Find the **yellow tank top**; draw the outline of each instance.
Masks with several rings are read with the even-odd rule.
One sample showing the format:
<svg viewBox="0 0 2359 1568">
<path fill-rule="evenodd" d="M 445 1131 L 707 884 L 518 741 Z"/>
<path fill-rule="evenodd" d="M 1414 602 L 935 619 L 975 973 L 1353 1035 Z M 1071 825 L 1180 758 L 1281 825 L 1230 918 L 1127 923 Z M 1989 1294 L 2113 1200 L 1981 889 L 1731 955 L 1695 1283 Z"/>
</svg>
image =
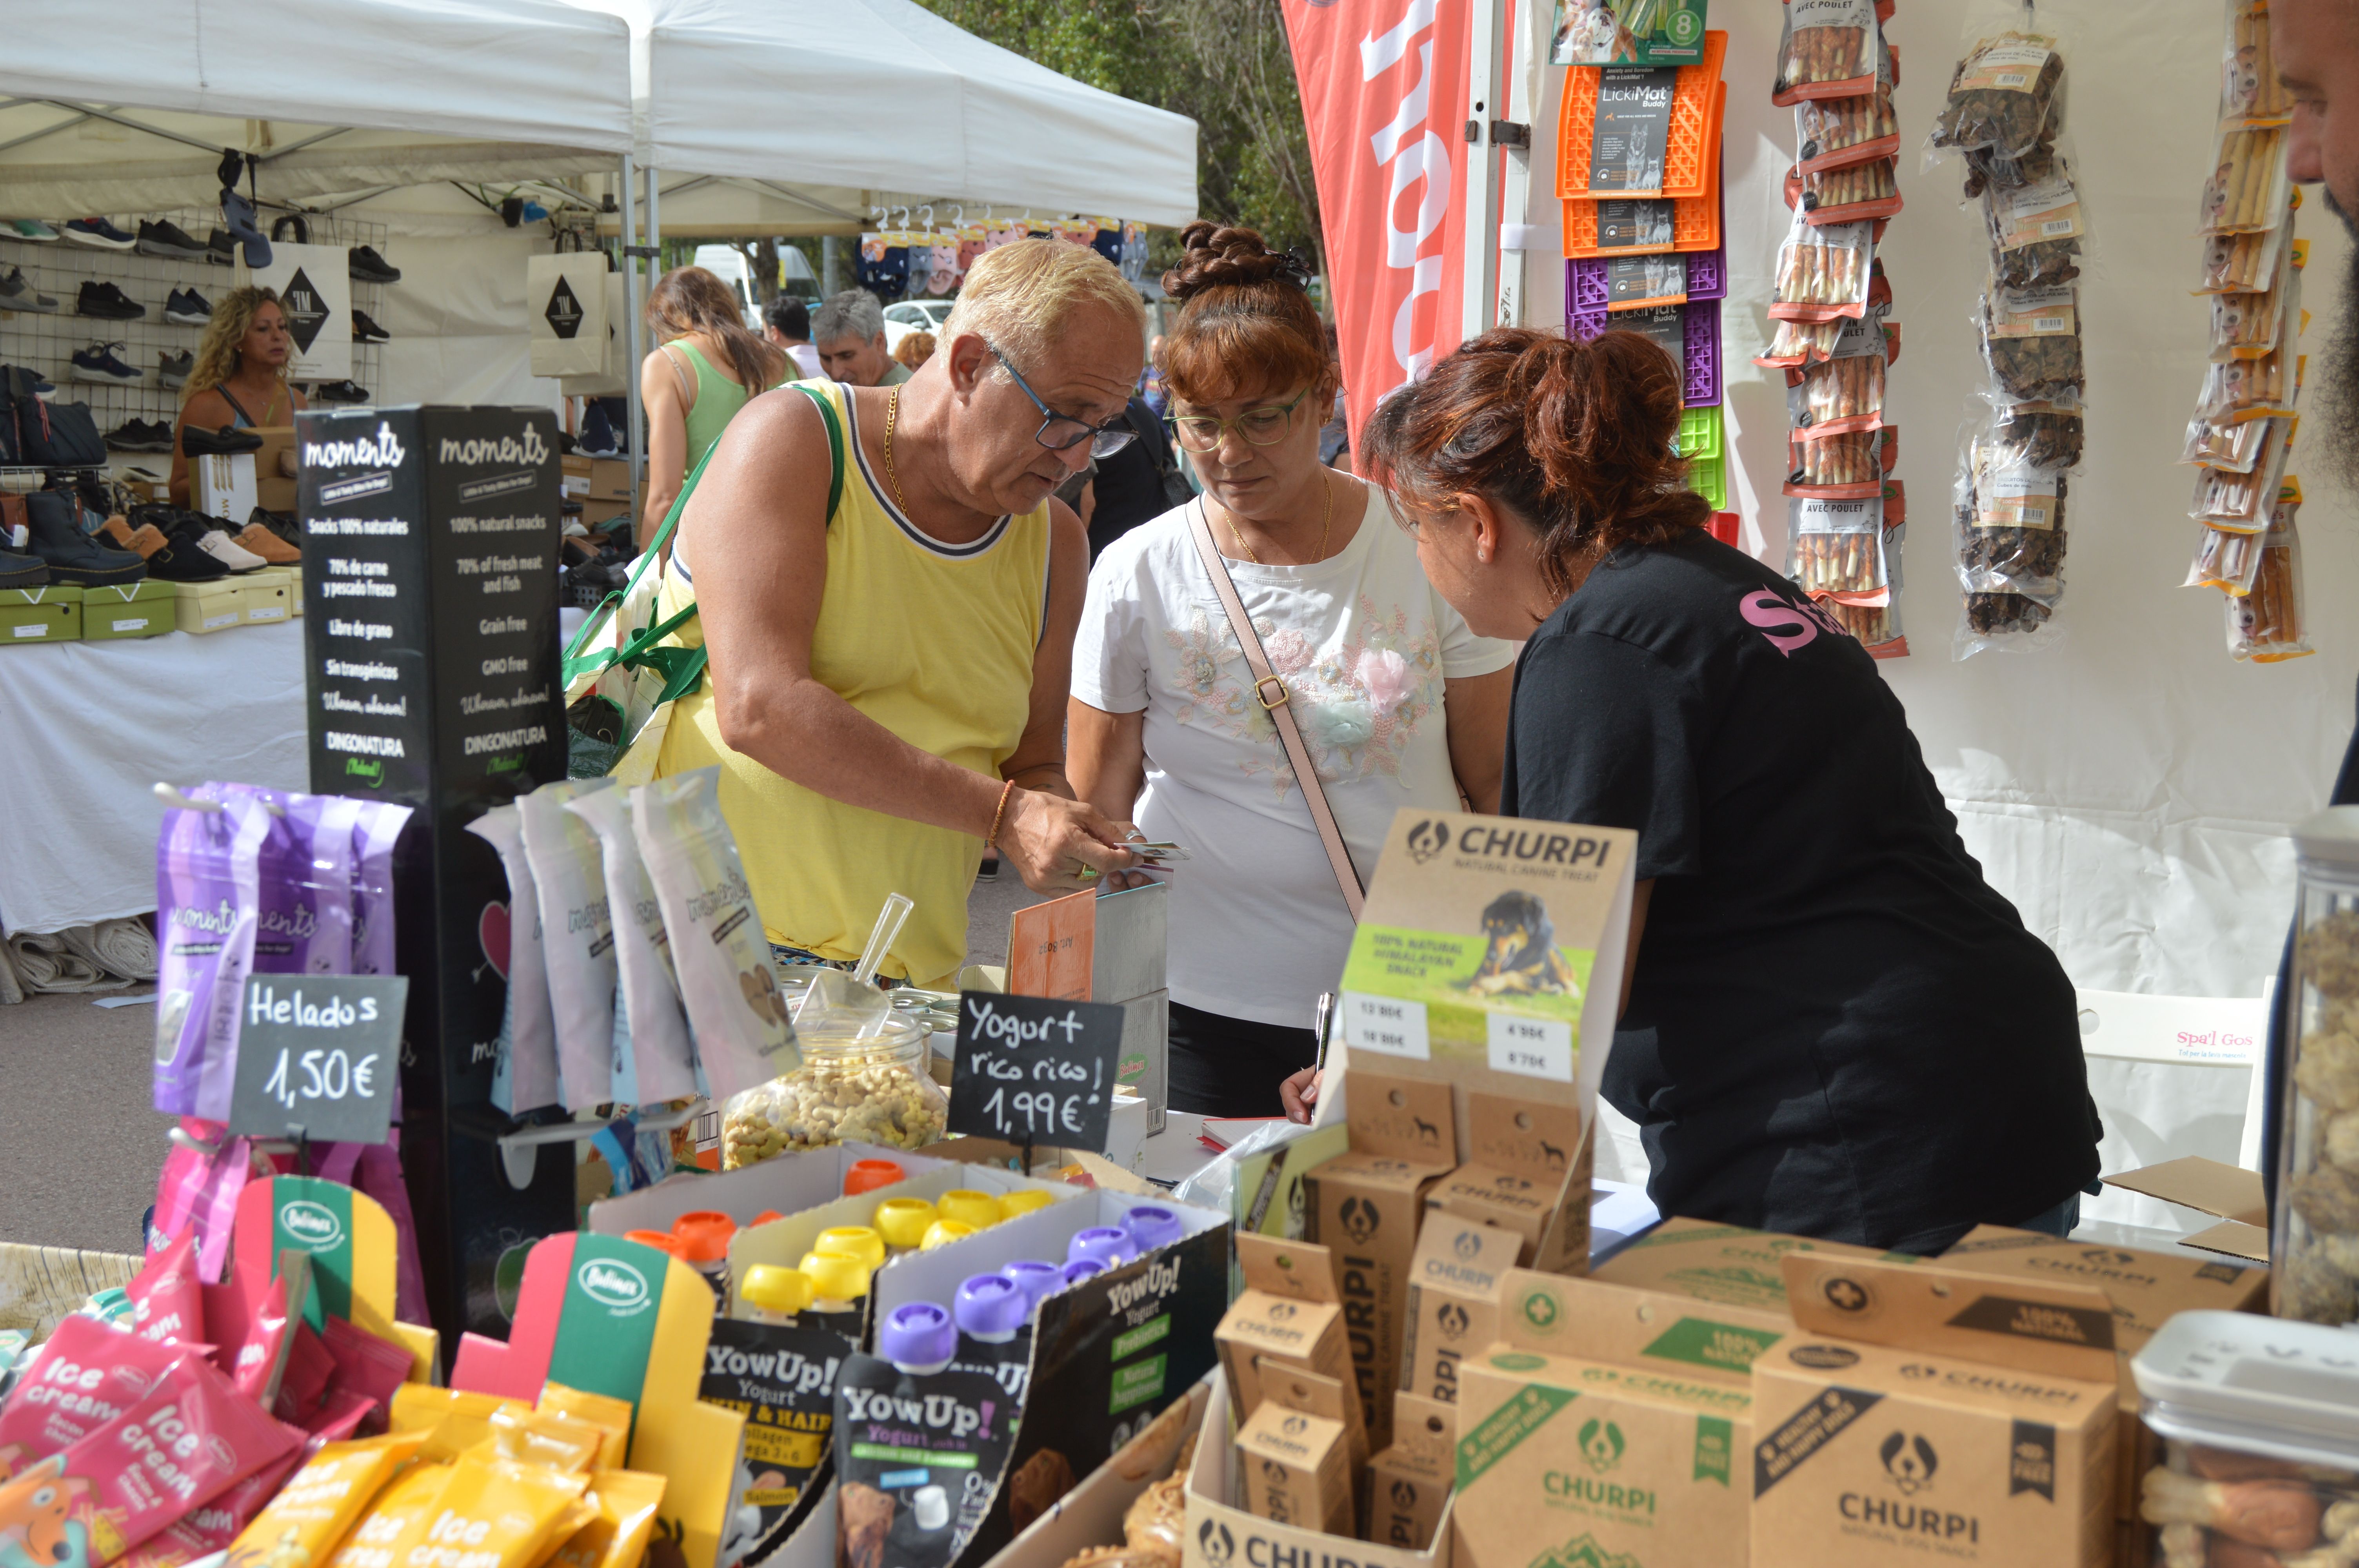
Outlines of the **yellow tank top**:
<svg viewBox="0 0 2359 1568">
<path fill-rule="evenodd" d="M 979 541 L 953 546 L 933 540 L 895 509 L 862 453 L 851 401 L 842 384 L 813 383 L 845 422 L 846 468 L 842 501 L 826 535 L 827 580 L 811 646 L 814 676 L 863 713 L 916 748 L 994 779 L 1019 742 L 1028 718 L 1034 657 L 1044 629 L 1049 544 L 1048 507 L 1002 520 Z M 835 959 L 856 959 L 887 893 L 903 892 L 916 905 L 880 972 L 945 989 L 963 960 L 969 894 L 984 846 L 978 838 L 829 799 L 734 752 L 721 740 L 709 683 L 674 706 L 658 765 L 659 777 L 718 763 L 722 808 L 734 831 L 769 939 Z M 695 571 L 727 568 L 697 557 L 692 537 L 676 550 L 661 599 L 666 617 L 692 600 Z M 701 624 L 692 621 L 678 640 L 690 646 L 701 640 Z"/>
</svg>

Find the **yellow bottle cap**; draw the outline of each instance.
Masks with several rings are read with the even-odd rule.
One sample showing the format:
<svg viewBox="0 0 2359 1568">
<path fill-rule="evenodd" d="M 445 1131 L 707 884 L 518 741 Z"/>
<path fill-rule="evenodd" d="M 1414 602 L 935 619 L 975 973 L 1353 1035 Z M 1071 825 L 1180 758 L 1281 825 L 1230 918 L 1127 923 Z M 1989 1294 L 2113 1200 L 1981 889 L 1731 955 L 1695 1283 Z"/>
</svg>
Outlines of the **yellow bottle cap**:
<svg viewBox="0 0 2359 1568">
<path fill-rule="evenodd" d="M 802 1271 L 773 1265 L 757 1265 L 749 1269 L 738 1287 L 738 1298 L 743 1304 L 790 1316 L 807 1310 L 815 1294 L 812 1280 Z"/>
<path fill-rule="evenodd" d="M 929 1227 L 922 1239 L 919 1250 L 929 1252 L 943 1245 L 975 1233 L 975 1227 L 955 1219 L 943 1218 L 936 1221 Z"/>
<path fill-rule="evenodd" d="M 857 1259 L 830 1254 L 814 1252 L 804 1255 L 799 1271 L 810 1279 L 815 1298 L 848 1302 L 864 1295 L 868 1288 L 870 1270 Z"/>
<path fill-rule="evenodd" d="M 998 1199 L 989 1193 L 968 1189 L 953 1189 L 941 1194 L 937 1205 L 940 1213 L 944 1218 L 952 1219 L 979 1229 L 999 1223 L 1005 1216 Z"/>
<path fill-rule="evenodd" d="M 895 1249 L 905 1250 L 919 1246 L 928 1229 L 939 1217 L 935 1206 L 928 1200 L 904 1197 L 883 1200 L 877 1205 L 874 1217 L 874 1226 L 887 1245 Z"/>
<path fill-rule="evenodd" d="M 886 1254 L 886 1243 L 877 1231 L 870 1227 L 855 1226 L 826 1228 L 821 1232 L 814 1244 L 814 1250 L 821 1254 L 852 1258 L 871 1271 L 881 1265 Z"/>
<path fill-rule="evenodd" d="M 1002 1195 L 998 1200 L 1004 1218 L 1011 1219 L 1018 1216 L 1049 1206 L 1057 1200 L 1049 1193 L 1036 1189 L 1023 1189 Z"/>
</svg>

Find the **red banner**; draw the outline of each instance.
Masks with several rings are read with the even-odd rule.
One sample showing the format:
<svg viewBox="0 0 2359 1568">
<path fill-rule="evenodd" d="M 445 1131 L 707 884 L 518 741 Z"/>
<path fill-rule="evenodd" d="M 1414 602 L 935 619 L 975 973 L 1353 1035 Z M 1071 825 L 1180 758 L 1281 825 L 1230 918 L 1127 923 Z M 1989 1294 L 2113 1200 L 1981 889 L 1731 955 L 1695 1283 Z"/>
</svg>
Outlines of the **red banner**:
<svg viewBox="0 0 2359 1568">
<path fill-rule="evenodd" d="M 1329 292 L 1335 314 L 1353 439 L 1381 398 L 1451 351 L 1461 339 L 1468 79 L 1467 0 L 1284 0 L 1284 12 L 1300 90 L 1320 200 Z"/>
</svg>

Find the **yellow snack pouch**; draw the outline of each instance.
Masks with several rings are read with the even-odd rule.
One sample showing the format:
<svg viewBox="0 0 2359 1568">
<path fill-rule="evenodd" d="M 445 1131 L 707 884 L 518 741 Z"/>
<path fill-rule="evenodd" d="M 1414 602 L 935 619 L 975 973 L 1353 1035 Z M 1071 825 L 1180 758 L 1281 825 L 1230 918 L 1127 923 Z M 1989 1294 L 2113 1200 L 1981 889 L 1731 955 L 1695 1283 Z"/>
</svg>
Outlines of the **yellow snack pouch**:
<svg viewBox="0 0 2359 1568">
<path fill-rule="evenodd" d="M 605 1444 L 606 1433 L 597 1425 L 553 1411 L 504 1408 L 489 1417 L 491 1432 L 485 1456 L 550 1468 L 563 1474 L 586 1474 L 597 1463 Z"/>
<path fill-rule="evenodd" d="M 587 1487 L 588 1477 L 507 1461 L 470 1457 L 452 1465 L 438 1494 L 408 1522 L 392 1549 L 389 1568 L 528 1568 L 557 1525 Z"/>
<path fill-rule="evenodd" d="M 647 1548 L 667 1481 L 661 1475 L 616 1469 L 592 1472 L 590 1490 L 599 1505 L 599 1517 L 563 1543 L 550 1561 L 550 1568 L 636 1568 Z"/>
<path fill-rule="evenodd" d="M 552 1381 L 545 1384 L 536 1406 L 538 1410 L 569 1416 L 600 1428 L 606 1436 L 595 1467 L 602 1470 L 619 1470 L 625 1465 L 635 1410 L 629 1400 L 578 1390 Z"/>
<path fill-rule="evenodd" d="M 583 1530 L 594 1524 L 601 1516 L 601 1509 L 594 1496 L 586 1490 L 582 1496 L 572 1500 L 548 1533 L 535 1557 L 526 1568 L 543 1568 L 559 1551 Z"/>
<path fill-rule="evenodd" d="M 353 1523 L 424 1442 L 423 1433 L 410 1433 L 325 1444 L 288 1478 L 277 1495 L 247 1525 L 229 1548 L 225 1568 L 310 1568 L 333 1552 Z"/>
<path fill-rule="evenodd" d="M 331 1568 L 392 1568 L 395 1548 L 410 1525 L 434 1505 L 453 1467 L 446 1464 L 422 1463 L 412 1465 L 381 1491 L 375 1500 L 360 1516 L 329 1561 Z"/>
</svg>

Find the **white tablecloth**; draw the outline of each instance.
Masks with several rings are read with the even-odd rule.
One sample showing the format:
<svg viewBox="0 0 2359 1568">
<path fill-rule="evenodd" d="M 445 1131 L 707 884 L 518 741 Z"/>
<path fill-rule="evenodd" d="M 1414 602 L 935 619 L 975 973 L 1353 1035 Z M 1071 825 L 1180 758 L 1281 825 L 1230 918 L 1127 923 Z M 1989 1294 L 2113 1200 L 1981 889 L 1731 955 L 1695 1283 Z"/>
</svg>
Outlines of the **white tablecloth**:
<svg viewBox="0 0 2359 1568">
<path fill-rule="evenodd" d="M 302 624 L 297 621 L 197 635 L 174 631 L 156 638 L 0 649 L 0 930 L 48 932 L 156 908 L 156 842 L 162 810 L 151 789 L 158 781 L 234 780 L 299 790 L 308 783 Z"/>
</svg>

